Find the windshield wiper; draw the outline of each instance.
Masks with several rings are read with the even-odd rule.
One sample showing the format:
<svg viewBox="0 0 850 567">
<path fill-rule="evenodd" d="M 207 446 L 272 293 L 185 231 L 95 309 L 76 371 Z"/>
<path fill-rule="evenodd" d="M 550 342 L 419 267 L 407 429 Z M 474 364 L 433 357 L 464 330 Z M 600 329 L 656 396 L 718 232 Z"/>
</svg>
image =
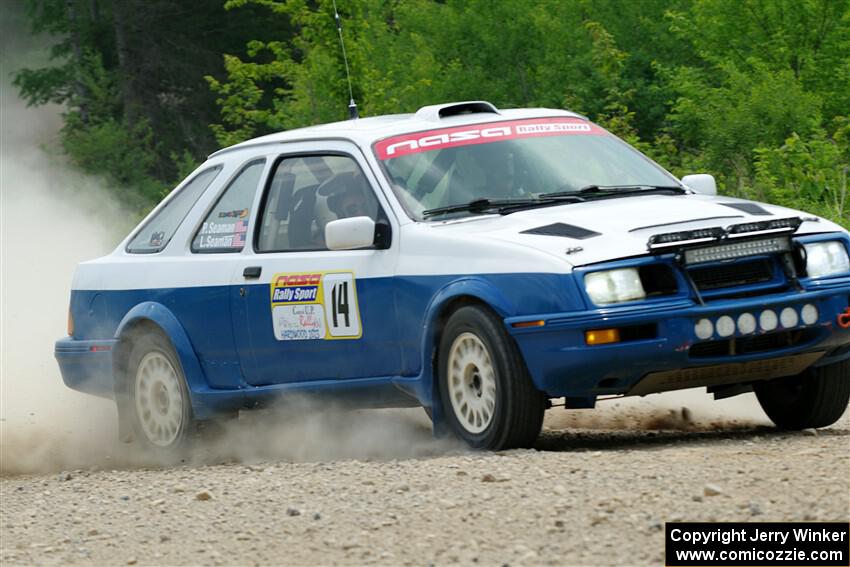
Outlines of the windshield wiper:
<svg viewBox="0 0 850 567">
<path fill-rule="evenodd" d="M 469 212 L 477 214 L 490 213 L 507 214 L 525 209 L 568 202 L 579 202 L 584 201 L 583 197 L 575 193 L 561 195 L 555 194 L 546 194 L 531 198 L 515 199 L 495 199 L 481 198 L 464 203 L 429 209 L 422 212 L 423 218 L 458 212 Z"/>
<path fill-rule="evenodd" d="M 422 217 L 428 217 L 445 214 L 460 212 L 485 213 L 495 211 L 497 212 L 502 207 L 537 201 L 534 199 L 521 199 L 517 200 L 480 198 L 464 203 L 429 209 L 422 212 Z"/>
<path fill-rule="evenodd" d="M 594 184 L 585 186 L 577 190 L 563 191 L 541 194 L 541 198 L 568 196 L 576 196 L 589 197 L 598 196 L 602 197 L 621 196 L 651 193 L 663 193 L 686 194 L 690 192 L 684 188 L 679 186 L 630 185 L 596 185 Z"/>
</svg>

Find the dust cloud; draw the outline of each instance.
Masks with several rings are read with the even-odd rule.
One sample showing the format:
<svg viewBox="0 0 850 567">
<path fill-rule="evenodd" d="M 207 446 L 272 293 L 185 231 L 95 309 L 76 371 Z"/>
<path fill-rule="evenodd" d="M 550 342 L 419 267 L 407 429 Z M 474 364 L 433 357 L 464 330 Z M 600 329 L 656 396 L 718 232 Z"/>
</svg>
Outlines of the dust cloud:
<svg viewBox="0 0 850 567">
<path fill-rule="evenodd" d="M 8 9 L 3 13 L 0 77 L 0 271 L 0 474 L 42 473 L 76 469 L 146 466 L 163 464 L 117 440 L 117 418 L 113 402 L 74 392 L 63 385 L 53 354 L 54 341 L 64 335 L 72 275 L 77 263 L 109 253 L 135 222 L 136 216 L 117 205 L 102 181 L 79 174 L 65 164 L 57 144 L 62 108 L 56 105 L 28 108 L 11 83 L 11 73 L 24 66 L 46 63 L 45 39 L 22 35 L 27 26 L 21 10 Z M 457 442 L 432 437 L 428 420 L 421 410 L 348 411 L 303 403 L 294 411 L 290 411 L 244 414 L 199 445 L 183 462 L 189 464 L 275 460 L 327 460 L 347 458 L 406 458 L 463 450 Z M 607 429 L 692 427 L 695 422 L 727 426 L 767 423 L 751 395 L 714 404 L 702 393 L 689 392 L 599 404 L 599 409 L 567 412 L 557 407 L 548 413 L 545 427 Z M 689 407 L 689 419 L 681 419 L 681 406 Z"/>
<path fill-rule="evenodd" d="M 28 28 L 20 9 L 4 8 L 0 68 L 0 222 L 0 421 L 0 472 L 21 472 L 84 463 L 114 443 L 115 411 L 110 403 L 65 389 L 52 354 L 54 341 L 65 334 L 70 284 L 76 263 L 104 254 L 114 247 L 133 219 L 112 202 L 99 181 L 72 172 L 63 163 L 57 148 L 57 134 L 61 124 L 61 108 L 55 105 L 28 109 L 13 87 L 11 73 L 21 67 L 46 63 L 44 38 L 23 37 L 18 31 Z"/>
</svg>

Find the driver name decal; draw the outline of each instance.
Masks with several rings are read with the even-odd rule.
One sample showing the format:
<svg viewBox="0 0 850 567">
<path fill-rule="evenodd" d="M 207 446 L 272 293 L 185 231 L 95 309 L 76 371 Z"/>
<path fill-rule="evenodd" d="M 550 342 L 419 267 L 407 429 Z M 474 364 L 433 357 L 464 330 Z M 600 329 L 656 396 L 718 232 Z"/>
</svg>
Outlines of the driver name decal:
<svg viewBox="0 0 850 567">
<path fill-rule="evenodd" d="M 565 117 L 561 118 L 534 119 L 441 129 L 391 137 L 375 143 L 375 150 L 379 159 L 383 160 L 426 151 L 519 138 L 567 135 L 607 135 L 606 131 L 594 124 L 578 118 Z"/>
</svg>

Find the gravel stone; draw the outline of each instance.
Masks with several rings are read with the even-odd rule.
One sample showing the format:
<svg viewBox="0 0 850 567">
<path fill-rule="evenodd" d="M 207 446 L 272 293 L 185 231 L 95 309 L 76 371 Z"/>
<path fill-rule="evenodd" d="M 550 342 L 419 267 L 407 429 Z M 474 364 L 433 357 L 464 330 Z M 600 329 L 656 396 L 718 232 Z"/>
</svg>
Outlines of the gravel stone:
<svg viewBox="0 0 850 567">
<path fill-rule="evenodd" d="M 846 418 L 811 437 L 758 424 L 728 424 L 701 429 L 699 423 L 680 430 L 625 428 L 560 428 L 550 423 L 533 450 L 517 450 L 496 454 L 455 448 L 420 455 L 346 456 L 301 461 L 266 458 L 242 462 L 211 460 L 167 468 L 131 468 L 116 459 L 101 470 L 73 471 L 70 482 L 58 480 L 59 472 L 0 476 L 0 563 L 5 567 L 29 565 L 314 565 L 369 565 L 410 567 L 431 565 L 663 565 L 664 524 L 672 521 L 731 522 L 849 521 L 850 419 Z"/>
</svg>

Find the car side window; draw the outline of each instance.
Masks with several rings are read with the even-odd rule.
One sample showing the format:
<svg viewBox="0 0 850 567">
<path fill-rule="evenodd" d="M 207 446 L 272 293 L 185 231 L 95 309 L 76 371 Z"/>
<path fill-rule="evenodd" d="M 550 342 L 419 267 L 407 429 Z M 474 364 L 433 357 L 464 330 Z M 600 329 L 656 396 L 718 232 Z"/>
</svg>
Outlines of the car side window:
<svg viewBox="0 0 850 567">
<path fill-rule="evenodd" d="M 216 166 L 199 173 L 180 188 L 177 194 L 141 228 L 127 246 L 126 251 L 135 254 L 156 253 L 164 249 L 190 210 L 221 170 L 222 166 Z"/>
<path fill-rule="evenodd" d="M 249 162 L 230 183 L 219 198 L 200 226 L 192 242 L 191 250 L 196 253 L 231 253 L 241 251 L 245 244 L 248 226 L 251 215 L 251 209 L 265 163 L 264 159 Z"/>
<path fill-rule="evenodd" d="M 305 250 L 327 250 L 324 238 L 325 226 L 332 220 L 360 216 L 367 216 L 376 221 L 385 217 L 373 190 L 356 161 L 352 157 L 337 155 L 313 155 L 284 158 L 277 164 L 262 208 L 263 216 L 257 247 L 257 252 L 275 252 Z"/>
</svg>

